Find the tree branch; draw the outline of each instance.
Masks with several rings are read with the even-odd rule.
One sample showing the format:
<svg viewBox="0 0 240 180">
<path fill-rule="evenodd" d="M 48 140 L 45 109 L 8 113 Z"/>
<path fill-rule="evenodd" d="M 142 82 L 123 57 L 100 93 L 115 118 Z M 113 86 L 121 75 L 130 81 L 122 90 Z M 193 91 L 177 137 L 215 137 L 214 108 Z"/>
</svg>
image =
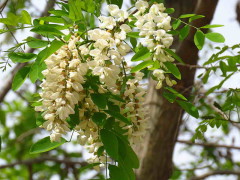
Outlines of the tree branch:
<svg viewBox="0 0 240 180">
<path fill-rule="evenodd" d="M 233 149 L 240 150 L 240 147 L 231 145 L 223 145 L 212 143 L 199 143 L 190 141 L 182 140 L 177 140 L 178 143 L 181 143 L 191 145 L 202 146 L 207 147 L 222 148 Z"/>
<path fill-rule="evenodd" d="M 58 159 L 54 157 L 45 156 L 45 157 L 43 156 L 38 158 L 26 160 L 20 161 L 17 162 L 4 165 L 2 165 L 1 164 L 0 169 L 9 168 L 11 168 L 17 165 L 21 165 L 32 166 L 30 165 L 41 163 L 47 161 L 52 161 L 56 163 L 60 163 L 67 164 L 72 166 L 77 165 L 85 166 L 89 164 L 85 162 L 72 161 L 67 159 Z"/>
<path fill-rule="evenodd" d="M 228 170 L 218 170 L 210 172 L 209 172 L 200 176 L 196 177 L 193 177 L 189 180 L 203 180 L 208 177 L 210 176 L 219 175 L 235 175 L 240 176 L 240 171 Z"/>
<path fill-rule="evenodd" d="M 29 63 L 18 63 L 12 70 L 7 77 L 8 77 L 8 78 L 5 83 L 1 89 L 0 94 L 0 103 L 3 102 L 4 99 L 7 94 L 11 88 L 12 82 L 15 75 L 19 70 L 28 64 Z M 56 0 L 51 0 L 50 2 L 49 0 L 44 11 L 42 12 L 41 17 L 46 16 L 50 13 L 47 12 L 54 7 Z M 32 49 L 32 48 L 28 50 L 28 53 L 30 53 L 34 52 L 35 49 Z M 39 36 L 38 34 L 37 36 Z"/>
</svg>

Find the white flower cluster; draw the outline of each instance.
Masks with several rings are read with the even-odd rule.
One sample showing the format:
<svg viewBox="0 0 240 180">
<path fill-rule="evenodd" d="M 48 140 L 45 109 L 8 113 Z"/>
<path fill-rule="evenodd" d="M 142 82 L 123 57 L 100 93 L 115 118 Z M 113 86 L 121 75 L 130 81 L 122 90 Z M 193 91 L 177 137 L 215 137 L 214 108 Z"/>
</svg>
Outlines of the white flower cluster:
<svg viewBox="0 0 240 180">
<path fill-rule="evenodd" d="M 134 15 L 134 16 L 137 20 L 135 24 L 136 26 L 140 31 L 139 35 L 144 38 L 143 43 L 152 53 L 153 51 L 153 60 L 161 62 L 160 63 L 160 67 L 164 67 L 163 63 L 168 61 L 173 63 L 174 59 L 164 51 L 164 48 L 168 48 L 172 45 L 173 41 L 173 39 L 172 35 L 167 32 L 171 29 L 171 17 L 166 13 L 164 13 L 165 9 L 166 9 L 162 3 L 158 4 L 153 4 L 150 8 L 148 2 L 141 0 L 137 1 L 135 6 L 138 10 Z M 164 79 L 166 79 L 166 83 L 170 86 L 171 86 L 177 83 L 176 82 L 168 77 L 165 78 L 164 71 L 158 69 L 153 72 L 153 76 L 154 76 L 158 79 L 158 83 L 156 87 L 158 89 L 162 88 L 162 83 Z"/>
<path fill-rule="evenodd" d="M 36 107 L 36 111 L 43 111 L 43 116 L 46 121 L 43 125 L 43 127 L 52 132 L 50 137 L 51 141 L 60 141 L 61 135 L 69 131 L 68 125 L 66 121 L 70 114 L 75 114 L 74 108 L 80 99 L 80 93 L 83 89 L 84 77 L 88 69 L 87 63 L 80 63 L 78 55 L 78 51 L 75 45 L 79 38 L 73 37 L 68 44 L 63 46 L 55 53 L 45 60 L 45 64 L 47 65 L 47 69 L 42 72 L 45 78 L 40 86 L 42 89 L 42 93 L 40 93 L 42 100 L 42 105 Z"/>
<path fill-rule="evenodd" d="M 144 88 L 139 84 L 142 79 L 144 75 L 142 72 L 136 72 L 135 75 L 134 79 L 130 79 L 126 82 L 127 86 L 125 93 L 124 91 L 124 97 L 127 103 L 121 108 L 122 114 L 123 114 L 131 120 L 132 124 L 127 126 L 123 123 L 121 124 L 122 128 L 127 130 L 127 136 L 128 134 L 130 144 L 135 145 L 136 145 L 142 142 L 143 138 L 143 137 L 146 133 L 147 128 L 148 130 L 148 125 L 147 121 L 149 117 L 147 116 L 149 109 L 144 106 L 145 100 L 146 89 Z"/>
<path fill-rule="evenodd" d="M 104 113 L 93 101 L 90 95 L 97 94 L 102 95 L 109 93 L 121 97 L 123 101 L 108 99 L 114 105 L 118 106 L 120 110 L 120 114 L 129 119 L 131 123 L 130 125 L 120 120 L 115 120 L 124 131 L 128 137 L 131 144 L 134 145 L 140 143 L 147 130 L 148 110 L 144 105 L 146 90 L 141 83 L 144 75 L 142 72 L 131 73 L 131 66 L 126 62 L 124 57 L 131 52 L 131 48 L 125 41 L 127 38 L 127 33 L 131 32 L 132 28 L 126 24 L 131 19 L 127 11 L 120 10 L 117 5 L 109 5 L 108 10 L 111 16 L 107 17 L 103 16 L 99 17 L 100 23 L 99 28 L 88 31 L 85 38 L 81 39 L 73 35 L 68 42 L 46 60 L 47 69 L 42 72 L 45 77 L 41 85 L 42 91 L 41 95 L 43 105 L 36 107 L 36 111 L 43 111 L 43 116 L 46 121 L 43 125 L 44 128 L 52 132 L 50 137 L 51 141 L 60 141 L 61 135 L 69 131 L 69 126 L 67 122 L 69 115 L 75 113 L 75 107 L 78 107 L 80 123 L 74 129 L 78 134 L 78 140 L 79 144 L 87 146 L 90 153 L 95 154 L 89 161 L 94 163 L 98 162 L 105 163 L 106 159 L 104 151 L 99 157 L 97 154 L 99 148 L 103 145 L 99 136 L 99 132 L 102 127 L 96 124 L 92 118 L 95 113 Z M 153 53 L 153 59 L 160 62 L 160 64 L 163 68 L 163 62 L 174 60 L 164 52 L 163 48 L 169 48 L 173 40 L 171 35 L 166 32 L 170 30 L 170 17 L 165 13 L 163 4 L 153 4 L 148 11 L 149 4 L 145 1 L 139 0 L 136 4 L 138 12 L 133 15 L 138 19 L 135 24 L 140 31 L 140 35 L 145 38 L 144 43 Z M 174 82 L 164 75 L 164 70 L 154 70 L 153 75 L 157 78 L 158 82 L 157 88 L 162 87 L 162 81 L 165 80 L 169 86 Z M 97 77 L 97 82 L 90 82 L 89 77 Z M 95 83 L 92 89 L 91 83 Z M 108 119 L 110 116 L 105 113 Z M 123 86 L 125 87 L 123 92 Z"/>
</svg>

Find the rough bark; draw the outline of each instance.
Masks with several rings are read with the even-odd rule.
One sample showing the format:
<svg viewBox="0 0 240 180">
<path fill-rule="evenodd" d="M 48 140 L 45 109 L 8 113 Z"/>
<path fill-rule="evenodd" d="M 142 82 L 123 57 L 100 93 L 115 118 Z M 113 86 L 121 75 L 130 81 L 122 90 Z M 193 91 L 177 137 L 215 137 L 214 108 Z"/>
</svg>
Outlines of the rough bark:
<svg viewBox="0 0 240 180">
<path fill-rule="evenodd" d="M 161 91 L 156 91 L 154 82 L 150 82 L 149 90 L 147 99 L 147 103 L 150 107 L 151 127 L 142 147 L 141 146 L 139 154 L 141 161 L 141 166 L 138 172 L 138 180 L 168 180 L 171 175 L 173 166 L 172 161 L 172 157 L 180 122 L 181 122 L 182 112 L 181 108 L 176 104 L 171 104 L 162 97 Z M 203 19 L 194 21 L 193 26 L 200 27 L 210 23 L 214 13 L 218 0 L 201 0 L 197 1 L 189 0 L 184 1 L 182 0 L 176 1 L 167 1 L 170 5 L 176 9 L 176 14 L 192 13 L 193 6 L 195 9 L 194 13 L 207 16 Z M 196 65 L 198 60 L 198 50 L 195 46 L 193 40 L 195 30 L 192 29 L 187 39 L 179 43 L 177 50 L 177 53 L 187 64 Z M 195 72 L 195 69 L 191 69 L 188 67 L 179 67 L 182 74 L 182 79 L 175 88 L 181 92 L 185 91 L 185 96 L 189 93 L 193 84 Z M 186 89 L 190 89 L 187 92 Z"/>
</svg>

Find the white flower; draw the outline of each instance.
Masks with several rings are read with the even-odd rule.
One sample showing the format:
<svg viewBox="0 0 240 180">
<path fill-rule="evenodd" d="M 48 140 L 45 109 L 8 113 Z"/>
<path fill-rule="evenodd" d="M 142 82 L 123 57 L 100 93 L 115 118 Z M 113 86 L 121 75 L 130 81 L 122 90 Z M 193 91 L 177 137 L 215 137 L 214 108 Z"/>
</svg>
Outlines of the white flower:
<svg viewBox="0 0 240 180">
<path fill-rule="evenodd" d="M 111 34 L 108 32 L 104 30 L 99 29 L 96 29 L 88 31 L 88 35 L 90 40 L 98 41 L 96 40 L 101 39 L 110 40 L 111 38 Z"/>
<path fill-rule="evenodd" d="M 108 42 L 106 40 L 102 39 L 98 39 L 94 44 L 94 47 L 99 49 L 102 50 L 108 46 L 109 46 Z"/>
<path fill-rule="evenodd" d="M 162 45 L 158 45 L 154 48 L 155 52 L 156 55 L 163 54 L 164 50 L 163 51 L 164 46 Z"/>
<path fill-rule="evenodd" d="M 135 6 L 139 11 L 143 13 L 144 11 L 145 13 L 145 11 L 149 6 L 148 2 L 140 0 L 136 2 Z"/>
<path fill-rule="evenodd" d="M 91 50 L 89 54 L 92 56 L 99 56 L 101 54 L 101 50 L 99 49 L 95 49 Z"/>
<path fill-rule="evenodd" d="M 143 18 L 141 18 L 137 20 L 135 24 L 135 25 L 138 29 L 142 29 L 142 27 L 145 21 Z"/>
<path fill-rule="evenodd" d="M 131 27 L 126 24 L 122 24 L 120 27 L 121 30 L 126 32 L 127 33 L 131 32 L 133 30 L 130 28 Z"/>
<path fill-rule="evenodd" d="M 164 79 L 165 78 L 164 73 L 164 71 L 160 69 L 155 69 L 153 72 L 153 76 L 157 78 L 158 79 Z"/>
<path fill-rule="evenodd" d="M 168 48 L 172 45 L 173 41 L 173 37 L 169 35 L 169 36 L 164 37 L 162 40 L 163 45 Z"/>
<path fill-rule="evenodd" d="M 142 26 L 141 30 L 150 31 L 156 30 L 155 29 L 156 26 L 154 22 L 151 21 L 146 23 Z"/>
<path fill-rule="evenodd" d="M 122 43 L 121 43 L 117 46 L 119 53 L 123 56 L 125 56 L 129 51 L 130 53 L 131 48 L 128 44 Z"/>
<path fill-rule="evenodd" d="M 141 43 L 144 45 L 148 47 L 148 49 L 153 50 L 155 48 L 156 44 L 153 39 L 146 39 Z"/>
<path fill-rule="evenodd" d="M 89 54 L 89 50 L 90 52 L 89 47 L 88 49 L 86 45 L 81 45 L 79 48 L 79 49 L 81 52 L 81 54 L 85 55 Z"/>
<path fill-rule="evenodd" d="M 61 134 L 59 133 L 55 133 L 55 132 L 51 134 L 50 137 L 51 142 L 56 142 L 54 141 L 60 142 L 61 140 Z"/>
<path fill-rule="evenodd" d="M 109 12 L 111 16 L 116 16 L 117 15 L 119 11 L 119 7 L 116 5 L 112 4 L 107 6 L 108 10 L 108 12 Z"/>
<path fill-rule="evenodd" d="M 157 86 L 156 84 L 156 89 L 161 89 L 162 85 L 162 81 L 158 81 Z"/>
<path fill-rule="evenodd" d="M 114 50 L 111 50 L 107 53 L 109 53 L 109 55 L 116 65 L 120 65 L 123 59 L 118 51 Z"/>
<path fill-rule="evenodd" d="M 156 33 L 154 33 L 156 37 L 156 40 L 159 41 L 165 36 L 166 32 L 165 30 L 161 29 L 158 30 L 154 32 Z"/>
<path fill-rule="evenodd" d="M 126 39 L 126 32 L 124 31 L 122 31 L 118 33 L 114 33 L 115 40 L 116 44 L 119 44 L 121 41 Z"/>
<path fill-rule="evenodd" d="M 173 87 L 173 83 L 167 75 L 166 80 L 166 84 L 171 87 L 172 85 Z"/>
<path fill-rule="evenodd" d="M 127 19 L 129 15 L 128 12 L 121 10 L 119 10 L 116 15 L 116 16 L 118 19 L 118 21 L 122 22 L 126 19 Z"/>
<path fill-rule="evenodd" d="M 153 4 L 150 9 L 149 12 L 152 13 L 156 14 L 156 15 L 160 12 L 165 12 L 163 11 L 167 8 L 165 8 L 163 3 L 159 3 L 161 4 Z"/>
<path fill-rule="evenodd" d="M 113 17 L 110 17 L 100 16 L 99 19 L 101 22 L 99 26 L 99 27 L 104 29 L 105 28 L 111 30 L 116 26 L 116 22 Z"/>
</svg>

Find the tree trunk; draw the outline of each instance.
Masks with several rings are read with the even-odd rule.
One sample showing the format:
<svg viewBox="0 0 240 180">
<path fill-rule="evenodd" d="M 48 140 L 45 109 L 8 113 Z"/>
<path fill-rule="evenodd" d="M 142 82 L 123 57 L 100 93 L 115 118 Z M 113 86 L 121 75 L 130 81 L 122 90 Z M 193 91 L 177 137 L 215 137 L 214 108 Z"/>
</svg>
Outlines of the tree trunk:
<svg viewBox="0 0 240 180">
<path fill-rule="evenodd" d="M 149 133 L 144 141 L 143 145 L 139 149 L 139 156 L 141 160 L 141 166 L 137 174 L 137 180 L 168 180 L 171 175 L 173 167 L 172 158 L 174 147 L 178 133 L 178 131 L 182 116 L 182 109 L 175 103 L 171 104 L 162 97 L 161 91 L 156 90 L 154 82 L 150 82 L 148 95 L 147 96 L 147 103 L 150 108 L 150 118 L 151 123 Z M 187 13 L 193 13 L 207 16 L 204 18 L 193 22 L 193 26 L 200 27 L 210 23 L 212 19 L 218 0 L 201 0 L 197 1 L 193 0 L 168 0 L 166 2 L 168 6 L 174 7 L 176 11 L 175 15 Z M 182 42 L 174 45 L 177 47 L 177 54 L 183 59 L 185 63 L 194 65 L 197 64 L 198 58 L 198 50 L 195 46 L 193 40 L 195 30 L 191 29 L 189 36 Z M 185 91 L 184 95 L 188 96 L 194 81 L 195 69 L 189 69 L 189 67 L 179 67 L 182 74 L 182 80 L 174 88 L 181 92 Z"/>
</svg>

